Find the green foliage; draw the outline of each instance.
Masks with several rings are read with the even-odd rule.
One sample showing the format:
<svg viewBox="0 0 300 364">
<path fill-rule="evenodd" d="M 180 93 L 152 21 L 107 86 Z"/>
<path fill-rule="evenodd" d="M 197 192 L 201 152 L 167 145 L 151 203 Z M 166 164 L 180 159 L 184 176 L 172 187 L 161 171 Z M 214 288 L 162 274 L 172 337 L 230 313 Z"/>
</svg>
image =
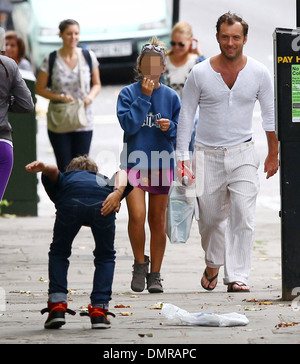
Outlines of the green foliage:
<svg viewBox="0 0 300 364">
<path fill-rule="evenodd" d="M 10 203 L 6 200 L 2 200 L 0 203 L 0 215 L 2 215 L 2 206 L 6 206 L 6 207 L 10 205 Z"/>
</svg>

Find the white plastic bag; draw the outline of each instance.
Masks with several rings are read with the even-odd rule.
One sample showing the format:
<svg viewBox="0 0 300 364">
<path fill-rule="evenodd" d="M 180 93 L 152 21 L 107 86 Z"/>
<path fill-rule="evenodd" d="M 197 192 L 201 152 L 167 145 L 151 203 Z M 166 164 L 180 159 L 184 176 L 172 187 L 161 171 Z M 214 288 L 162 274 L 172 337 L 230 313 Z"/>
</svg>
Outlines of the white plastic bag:
<svg viewBox="0 0 300 364">
<path fill-rule="evenodd" d="M 218 314 L 202 312 L 196 313 L 190 313 L 178 307 L 168 303 L 164 303 L 162 309 L 161 313 L 167 320 L 169 324 L 178 325 L 185 325 L 208 326 L 220 327 L 231 326 L 246 326 L 249 322 L 248 318 L 244 315 L 233 312 L 234 313 L 222 314 Z"/>
<path fill-rule="evenodd" d="M 191 187 L 184 186 L 177 181 L 173 181 L 169 191 L 167 213 L 167 235 L 171 243 L 184 243 L 188 240 L 193 219 L 195 212 L 195 205 L 197 202 L 195 195 L 195 186 L 189 186 Z"/>
</svg>

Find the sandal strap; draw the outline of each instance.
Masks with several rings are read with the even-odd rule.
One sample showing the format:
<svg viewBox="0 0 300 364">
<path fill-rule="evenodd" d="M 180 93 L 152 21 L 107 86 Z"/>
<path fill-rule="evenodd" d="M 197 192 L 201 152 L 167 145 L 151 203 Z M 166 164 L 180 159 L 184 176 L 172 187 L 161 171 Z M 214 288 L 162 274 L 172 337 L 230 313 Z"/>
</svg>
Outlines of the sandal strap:
<svg viewBox="0 0 300 364">
<path fill-rule="evenodd" d="M 250 289 L 242 290 L 244 289 L 239 290 L 241 289 L 235 289 L 233 288 L 234 286 L 235 285 L 239 287 L 248 287 L 248 285 L 242 282 L 238 281 L 235 281 L 230 283 L 229 282 L 227 292 L 250 292 Z"/>
<path fill-rule="evenodd" d="M 206 278 L 209 282 L 210 283 L 215 280 L 218 276 L 218 273 L 214 276 L 211 278 L 209 276 L 206 270 L 206 268 L 204 272 Z"/>
<path fill-rule="evenodd" d="M 229 284 L 234 285 L 236 285 L 240 287 L 246 286 L 246 284 L 243 284 L 245 283 L 238 281 L 236 281 Z"/>
</svg>

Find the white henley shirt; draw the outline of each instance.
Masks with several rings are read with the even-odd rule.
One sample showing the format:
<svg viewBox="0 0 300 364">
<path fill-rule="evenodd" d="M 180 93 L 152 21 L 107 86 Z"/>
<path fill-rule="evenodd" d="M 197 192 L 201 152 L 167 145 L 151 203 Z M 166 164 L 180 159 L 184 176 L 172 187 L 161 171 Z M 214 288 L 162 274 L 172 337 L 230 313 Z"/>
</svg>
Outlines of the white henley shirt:
<svg viewBox="0 0 300 364">
<path fill-rule="evenodd" d="M 200 146 L 225 147 L 233 146 L 241 143 L 252 137 L 252 122 L 253 112 L 256 100 L 260 102 L 262 121 L 262 126 L 265 131 L 275 131 L 274 104 L 274 93 L 273 86 L 270 74 L 266 67 L 261 63 L 248 56 L 246 65 L 239 73 L 237 78 L 231 90 L 224 81 L 221 74 L 217 72 L 211 67 L 210 58 L 194 66 L 188 77 L 183 90 L 182 98 L 182 102 L 177 131 L 177 141 L 176 152 L 178 160 L 187 160 L 189 155 L 188 148 L 190 139 L 194 125 L 194 119 L 197 107 L 199 104 L 199 118 L 196 131 L 195 144 Z"/>
</svg>

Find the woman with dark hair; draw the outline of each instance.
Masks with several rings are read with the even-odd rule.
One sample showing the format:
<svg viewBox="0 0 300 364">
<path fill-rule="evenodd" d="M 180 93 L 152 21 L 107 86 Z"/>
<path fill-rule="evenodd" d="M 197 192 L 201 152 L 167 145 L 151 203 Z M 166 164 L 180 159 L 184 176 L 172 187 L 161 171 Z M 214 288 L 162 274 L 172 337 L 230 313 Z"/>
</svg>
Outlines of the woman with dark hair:
<svg viewBox="0 0 300 364">
<path fill-rule="evenodd" d="M 0 55 L 0 202 L 3 196 L 9 179 L 13 164 L 13 154 L 12 129 L 8 119 L 8 111 L 21 113 L 33 111 L 34 107 L 31 94 L 24 81 L 15 62 L 6 56 Z"/>
<path fill-rule="evenodd" d="M 26 52 L 24 40 L 14 31 L 8 31 L 5 35 L 5 55 L 15 60 L 15 61 L 18 65 L 19 69 L 25 70 L 28 71 L 32 71 L 32 68 L 30 62 L 25 58 L 25 54 Z"/>
<path fill-rule="evenodd" d="M 36 93 L 46 99 L 50 100 L 49 107 L 59 104 L 64 104 L 72 102 L 76 100 L 83 100 L 84 104 L 84 111 L 87 121 L 86 125 L 75 130 L 66 132 L 60 128 L 61 124 L 57 123 L 57 128 L 53 127 L 48 117 L 48 135 L 54 151 L 59 170 L 63 172 L 72 159 L 80 155 L 88 155 L 89 153 L 93 130 L 93 114 L 92 103 L 94 99 L 100 91 L 101 85 L 98 61 L 94 52 L 90 51 L 81 52 L 81 48 L 78 48 L 80 29 L 78 22 L 72 19 L 68 19 L 61 22 L 59 26 L 59 35 L 63 42 L 62 47 L 57 51 L 46 56 L 40 68 L 36 84 Z M 51 62 L 53 54 L 55 56 L 53 64 Z"/>
</svg>

